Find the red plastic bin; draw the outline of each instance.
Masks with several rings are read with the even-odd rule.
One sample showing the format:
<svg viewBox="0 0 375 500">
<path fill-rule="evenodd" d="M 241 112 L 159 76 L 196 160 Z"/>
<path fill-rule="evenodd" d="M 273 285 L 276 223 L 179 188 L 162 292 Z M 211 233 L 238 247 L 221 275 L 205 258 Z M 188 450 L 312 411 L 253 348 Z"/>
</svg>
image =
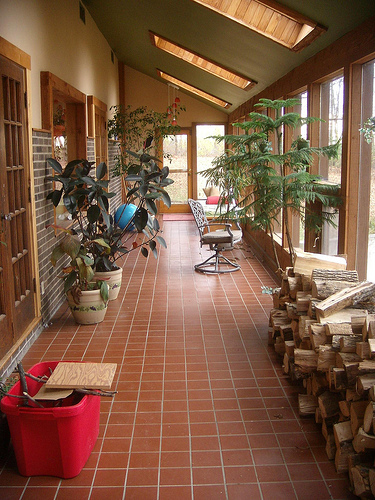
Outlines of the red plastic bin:
<svg viewBox="0 0 375 500">
<path fill-rule="evenodd" d="M 75 394 L 64 399 L 61 406 L 56 407 L 54 402 L 42 402 L 46 408 L 38 408 L 19 406 L 21 400 L 7 396 L 3 397 L 1 401 L 1 410 L 6 414 L 9 426 L 19 472 L 24 476 L 47 475 L 65 478 L 71 478 L 78 475 L 87 461 L 96 442 L 99 432 L 100 404 L 100 397 L 91 395 L 79 395 Z M 50 369 L 54 370 L 59 361 L 37 363 L 28 372 L 35 376 L 50 375 Z M 32 397 L 37 393 L 42 384 L 27 377 L 28 391 Z M 17 382 L 8 393 L 22 395 L 20 382 Z"/>
</svg>

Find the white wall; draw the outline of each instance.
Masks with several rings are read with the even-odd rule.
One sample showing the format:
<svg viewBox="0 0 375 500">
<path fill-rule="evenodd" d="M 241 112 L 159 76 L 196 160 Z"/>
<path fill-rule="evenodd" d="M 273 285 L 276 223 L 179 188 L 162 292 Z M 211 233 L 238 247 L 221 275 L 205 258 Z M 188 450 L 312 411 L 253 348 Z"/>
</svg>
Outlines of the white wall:
<svg viewBox="0 0 375 500">
<path fill-rule="evenodd" d="M 86 9 L 86 25 L 81 21 L 79 15 L 79 0 L 0 0 L 0 36 L 13 44 L 31 56 L 31 86 L 32 128 L 41 128 L 40 71 L 49 71 L 87 95 L 93 95 L 108 105 L 108 109 L 119 102 L 118 93 L 118 65 L 116 57 L 111 62 L 111 49 Z"/>
</svg>

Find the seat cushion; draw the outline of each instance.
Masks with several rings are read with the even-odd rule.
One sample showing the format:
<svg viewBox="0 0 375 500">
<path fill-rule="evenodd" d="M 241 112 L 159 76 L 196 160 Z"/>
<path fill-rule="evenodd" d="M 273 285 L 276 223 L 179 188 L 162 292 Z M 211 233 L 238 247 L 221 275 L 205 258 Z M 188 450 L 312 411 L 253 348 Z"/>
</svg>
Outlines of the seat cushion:
<svg viewBox="0 0 375 500">
<path fill-rule="evenodd" d="M 207 205 L 217 205 L 219 202 L 220 196 L 218 195 L 216 196 L 208 196 L 206 202 Z"/>
<path fill-rule="evenodd" d="M 231 231 L 233 234 L 233 243 L 235 243 L 239 242 L 242 238 L 242 231 L 239 229 L 235 230 L 231 229 Z"/>
<path fill-rule="evenodd" d="M 219 230 L 215 231 L 209 232 L 203 235 L 201 239 L 203 245 L 204 244 L 213 244 L 215 245 L 221 243 L 232 243 L 232 237 L 227 231 L 223 230 Z"/>
<path fill-rule="evenodd" d="M 233 241 L 228 242 L 224 243 L 219 247 L 223 250 L 229 250 L 233 248 L 234 244 L 235 244 L 241 241 L 242 237 L 242 231 L 240 230 L 235 230 L 231 229 L 231 231 L 233 235 Z M 220 229 L 216 231 L 213 232 L 219 232 L 226 233 L 226 230 Z"/>
</svg>

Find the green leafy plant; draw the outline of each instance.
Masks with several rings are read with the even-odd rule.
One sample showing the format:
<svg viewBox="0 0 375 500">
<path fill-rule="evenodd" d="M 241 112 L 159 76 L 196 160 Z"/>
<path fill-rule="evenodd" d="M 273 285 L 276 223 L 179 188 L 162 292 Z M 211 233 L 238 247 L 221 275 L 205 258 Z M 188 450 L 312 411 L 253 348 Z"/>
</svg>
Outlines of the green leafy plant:
<svg viewBox="0 0 375 500">
<path fill-rule="evenodd" d="M 63 268 L 64 292 L 68 294 L 69 290 L 75 302 L 79 304 L 82 291 L 98 289 L 104 302 L 108 302 L 108 284 L 104 281 L 93 281 L 94 273 L 94 259 L 88 253 L 87 248 L 88 244 L 82 244 L 80 239 L 69 230 L 63 230 L 67 233 L 60 243 L 54 247 L 51 257 L 51 262 L 54 267 L 60 259 L 66 255 L 70 257 L 70 261 L 69 265 Z M 106 245 L 104 241 L 100 243 Z"/>
<path fill-rule="evenodd" d="M 113 171 L 114 175 L 122 175 L 126 174 L 128 167 L 134 161 L 130 157 L 130 151 L 137 153 L 147 153 L 159 158 L 162 156 L 161 151 L 162 139 L 169 135 L 174 135 L 180 131 L 180 127 L 171 123 L 171 115 L 167 112 L 157 112 L 144 106 L 133 109 L 130 105 L 125 107 L 121 105 L 111 107 L 113 114 L 113 118 L 108 121 L 108 137 L 119 141 L 119 153 L 116 157 L 116 164 Z M 174 116 L 178 116 L 181 111 L 185 111 L 185 107 L 178 104 L 174 112 Z M 151 145 L 153 140 L 153 148 Z"/>
<path fill-rule="evenodd" d="M 368 118 L 364 124 L 359 130 L 363 134 L 365 139 L 367 143 L 371 143 L 375 135 L 375 116 Z"/>
<path fill-rule="evenodd" d="M 323 207 L 337 207 L 341 201 L 337 196 L 338 186 L 322 180 L 319 176 L 310 173 L 310 168 L 316 156 L 324 156 L 330 159 L 337 157 L 340 143 L 318 148 L 310 146 L 308 141 L 300 136 L 295 140 L 288 151 L 283 151 L 282 137 L 286 128 L 294 129 L 319 119 L 310 117 L 304 118 L 297 113 L 286 111 L 299 103 L 299 99 L 276 100 L 260 99 L 256 107 L 272 110 L 274 118 L 263 113 L 251 112 L 246 121 L 232 124 L 243 132 L 239 135 L 228 135 L 215 137 L 217 141 L 225 141 L 229 148 L 213 162 L 213 166 L 202 173 L 210 183 L 221 187 L 221 204 L 229 204 L 225 217 L 238 218 L 255 230 L 263 230 L 271 236 L 274 258 L 279 270 L 280 266 L 273 234 L 282 214 L 292 265 L 294 256 L 289 217 L 290 213 L 299 215 L 303 223 L 310 229 L 319 232 L 324 222 L 334 225 L 334 212 L 323 209 L 319 214 L 309 207 L 316 202 L 320 202 Z"/>
<path fill-rule="evenodd" d="M 148 256 L 148 247 L 157 258 L 157 242 L 166 248 L 165 240 L 160 235 L 160 227 L 157 218 L 157 200 L 162 199 L 166 205 L 170 207 L 170 198 L 165 188 L 173 182 L 168 176 L 169 172 L 168 167 L 158 168 L 157 159 L 149 155 L 146 148 L 140 153 L 127 152 L 133 161 L 129 163 L 127 173 L 124 177 L 124 184 L 127 195 L 123 210 L 130 204 L 137 205 L 133 216 L 123 228 L 114 223 L 114 218 L 110 211 L 110 205 L 109 200 L 116 194 L 108 191 L 109 182 L 106 178 L 108 173 L 106 163 L 100 163 L 95 170 L 94 176 L 89 175 L 94 163 L 86 160 L 74 160 L 68 163 L 65 168 L 56 160 L 52 158 L 47 160 L 56 174 L 47 178 L 55 183 L 55 188 L 46 196 L 56 208 L 61 201 L 71 216 L 72 226 L 68 233 L 72 235 L 78 235 L 86 253 L 93 259 L 92 268 L 97 271 L 109 271 L 117 268 L 116 261 L 125 254 L 140 248 L 143 256 Z M 129 230 L 133 225 L 138 233 L 143 233 L 144 239 L 139 243 L 134 242 L 136 233 Z M 66 230 L 58 226 L 54 226 L 58 229 Z"/>
</svg>

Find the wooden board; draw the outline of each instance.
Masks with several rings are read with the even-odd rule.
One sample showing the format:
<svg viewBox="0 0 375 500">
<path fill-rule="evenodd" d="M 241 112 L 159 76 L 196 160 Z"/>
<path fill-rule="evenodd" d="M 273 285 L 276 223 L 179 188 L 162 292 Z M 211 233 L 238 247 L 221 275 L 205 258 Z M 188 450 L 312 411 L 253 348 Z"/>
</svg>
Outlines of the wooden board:
<svg viewBox="0 0 375 500">
<path fill-rule="evenodd" d="M 352 323 L 352 317 L 365 318 L 367 315 L 367 311 L 358 309 L 350 308 L 346 308 L 325 318 L 320 318 L 319 320 L 320 324 L 341 323 Z"/>
<path fill-rule="evenodd" d="M 80 388 L 95 389 L 110 390 L 117 366 L 115 363 L 89 363 L 59 362 L 46 384 L 46 388 L 60 388 L 71 389 Z"/>
<path fill-rule="evenodd" d="M 329 269 L 333 270 L 336 269 L 345 270 L 347 265 L 345 257 L 338 257 L 320 254 L 304 252 L 296 252 L 296 257 L 294 265 L 294 272 L 306 275 L 311 276 L 313 269 Z"/>
<path fill-rule="evenodd" d="M 327 317 L 344 309 L 366 301 L 372 301 L 375 294 L 375 283 L 364 281 L 357 284 L 353 287 L 343 289 L 335 293 L 319 303 L 316 307 L 317 317 Z"/>
<path fill-rule="evenodd" d="M 39 400 L 49 400 L 54 401 L 59 399 L 63 399 L 71 395 L 73 391 L 73 389 L 59 389 L 49 388 L 44 384 L 40 389 L 36 395 L 35 394 L 34 399 Z"/>
</svg>

